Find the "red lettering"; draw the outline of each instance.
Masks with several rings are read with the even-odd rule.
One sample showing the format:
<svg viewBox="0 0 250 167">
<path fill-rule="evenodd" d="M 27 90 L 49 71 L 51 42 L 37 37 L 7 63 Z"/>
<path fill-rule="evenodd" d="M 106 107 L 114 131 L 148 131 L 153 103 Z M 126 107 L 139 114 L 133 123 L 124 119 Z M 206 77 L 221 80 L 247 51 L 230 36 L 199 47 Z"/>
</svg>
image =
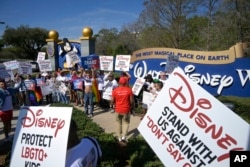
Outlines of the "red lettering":
<svg viewBox="0 0 250 167">
<path fill-rule="evenodd" d="M 182 85 L 177 88 L 173 87 L 169 88 L 170 103 L 171 103 L 180 111 L 187 113 L 189 113 L 189 118 L 194 120 L 195 123 L 199 128 L 204 129 L 205 134 L 206 133 L 210 133 L 212 139 L 217 139 L 217 146 L 223 149 L 229 150 L 229 146 L 236 145 L 237 145 L 237 141 L 232 137 L 224 133 L 223 132 L 223 127 L 221 126 L 217 126 L 210 117 L 206 114 L 201 112 L 202 111 L 210 111 L 208 110 L 212 108 L 212 105 L 209 99 L 203 98 L 196 99 L 193 92 L 191 87 L 185 77 L 180 74 L 181 73 L 175 72 L 174 75 L 180 78 L 181 82 L 183 82 L 183 85 Z M 224 154 L 223 156 L 219 158 L 221 159 L 225 158 Z M 171 149 L 171 145 L 170 148 L 168 149 Z"/>
<path fill-rule="evenodd" d="M 23 158 L 27 158 L 32 160 L 36 160 L 43 161 L 44 159 L 45 157 L 46 159 L 47 155 L 44 151 L 43 149 L 35 148 L 26 147 L 22 147 L 21 157 Z"/>
<path fill-rule="evenodd" d="M 43 113 L 43 110 L 39 109 L 36 113 L 36 114 L 29 108 L 23 108 L 21 109 L 26 109 L 28 111 L 26 116 L 21 119 L 22 120 L 22 124 L 23 128 L 28 128 L 33 126 L 35 127 L 39 127 L 55 129 L 54 137 L 56 137 L 59 130 L 63 128 L 65 124 L 65 120 L 63 120 L 56 118 L 50 118 L 41 117 Z"/>
</svg>

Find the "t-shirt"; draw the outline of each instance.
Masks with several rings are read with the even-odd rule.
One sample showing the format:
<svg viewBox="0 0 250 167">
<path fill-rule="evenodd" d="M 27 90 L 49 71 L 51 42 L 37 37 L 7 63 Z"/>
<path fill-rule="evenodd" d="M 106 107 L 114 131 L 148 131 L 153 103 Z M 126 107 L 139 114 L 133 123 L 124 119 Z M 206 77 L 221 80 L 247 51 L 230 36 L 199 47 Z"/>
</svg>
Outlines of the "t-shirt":
<svg viewBox="0 0 250 167">
<path fill-rule="evenodd" d="M 119 87 L 113 90 L 112 95 L 113 98 L 115 103 L 115 111 L 119 113 L 126 113 L 130 112 L 130 105 L 131 107 L 130 101 L 130 97 L 133 96 L 132 90 L 131 88 L 126 86 L 127 87 Z"/>
<path fill-rule="evenodd" d="M 79 144 L 71 148 L 67 151 L 66 160 L 66 167 L 86 167 L 90 166 L 95 167 L 97 166 L 98 154 L 98 153 L 97 149 L 99 150 L 99 154 L 102 155 L 101 149 L 100 148 L 98 144 L 98 148 L 96 148 L 96 147 L 90 139 L 84 138 L 83 138 Z M 93 139 L 95 140 L 94 137 Z"/>
</svg>

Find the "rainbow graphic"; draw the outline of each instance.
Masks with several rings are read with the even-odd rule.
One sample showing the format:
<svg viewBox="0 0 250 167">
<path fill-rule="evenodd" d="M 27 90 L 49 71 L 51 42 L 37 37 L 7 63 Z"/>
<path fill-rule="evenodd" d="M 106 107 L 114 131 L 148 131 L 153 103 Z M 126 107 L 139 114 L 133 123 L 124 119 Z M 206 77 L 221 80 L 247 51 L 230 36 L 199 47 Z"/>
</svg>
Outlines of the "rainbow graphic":
<svg viewBox="0 0 250 167">
<path fill-rule="evenodd" d="M 94 79 L 93 82 L 92 86 L 92 90 L 94 94 L 94 102 L 100 102 L 100 95 L 98 89 L 98 84 L 96 79 Z"/>
</svg>

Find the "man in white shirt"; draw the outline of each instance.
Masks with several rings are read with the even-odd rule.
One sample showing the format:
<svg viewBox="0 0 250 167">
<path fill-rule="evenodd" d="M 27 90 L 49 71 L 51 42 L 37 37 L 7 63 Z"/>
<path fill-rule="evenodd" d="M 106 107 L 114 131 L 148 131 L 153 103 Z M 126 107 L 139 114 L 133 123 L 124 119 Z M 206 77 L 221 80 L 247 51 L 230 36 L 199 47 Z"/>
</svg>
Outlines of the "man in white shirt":
<svg viewBox="0 0 250 167">
<path fill-rule="evenodd" d="M 104 76 L 104 83 L 103 96 L 102 96 L 104 100 L 106 100 L 109 106 L 107 107 L 110 108 L 111 108 L 111 112 L 115 112 L 113 110 L 113 106 L 110 105 L 110 103 L 112 95 L 112 91 L 116 88 L 118 87 L 118 83 L 114 77 L 114 75 L 110 72 Z"/>
</svg>

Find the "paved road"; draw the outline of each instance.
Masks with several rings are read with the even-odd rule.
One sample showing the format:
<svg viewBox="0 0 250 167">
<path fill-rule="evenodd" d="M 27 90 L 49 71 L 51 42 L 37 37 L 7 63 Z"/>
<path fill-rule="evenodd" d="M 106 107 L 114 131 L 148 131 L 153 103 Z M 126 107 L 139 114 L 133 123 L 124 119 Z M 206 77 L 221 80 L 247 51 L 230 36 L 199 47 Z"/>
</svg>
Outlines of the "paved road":
<svg viewBox="0 0 250 167">
<path fill-rule="evenodd" d="M 116 131 L 116 125 L 115 118 L 115 114 L 107 111 L 104 112 L 103 110 L 98 108 L 99 107 L 95 107 L 94 113 L 94 117 L 91 118 L 92 120 L 98 124 L 108 133 L 115 133 Z M 131 120 L 129 129 L 128 138 L 129 138 L 133 136 L 137 136 L 139 134 L 137 130 L 137 128 L 140 122 L 140 117 L 138 116 L 131 116 Z M 12 130 L 11 134 L 14 134 L 15 128 L 19 113 L 19 110 L 14 110 L 13 115 L 14 119 L 12 121 Z M 3 125 L 1 121 L 0 124 L 0 145 L 3 141 L 4 137 L 3 130 Z M 76 107 L 82 110 L 84 108 L 80 107 L 82 108 Z"/>
</svg>

